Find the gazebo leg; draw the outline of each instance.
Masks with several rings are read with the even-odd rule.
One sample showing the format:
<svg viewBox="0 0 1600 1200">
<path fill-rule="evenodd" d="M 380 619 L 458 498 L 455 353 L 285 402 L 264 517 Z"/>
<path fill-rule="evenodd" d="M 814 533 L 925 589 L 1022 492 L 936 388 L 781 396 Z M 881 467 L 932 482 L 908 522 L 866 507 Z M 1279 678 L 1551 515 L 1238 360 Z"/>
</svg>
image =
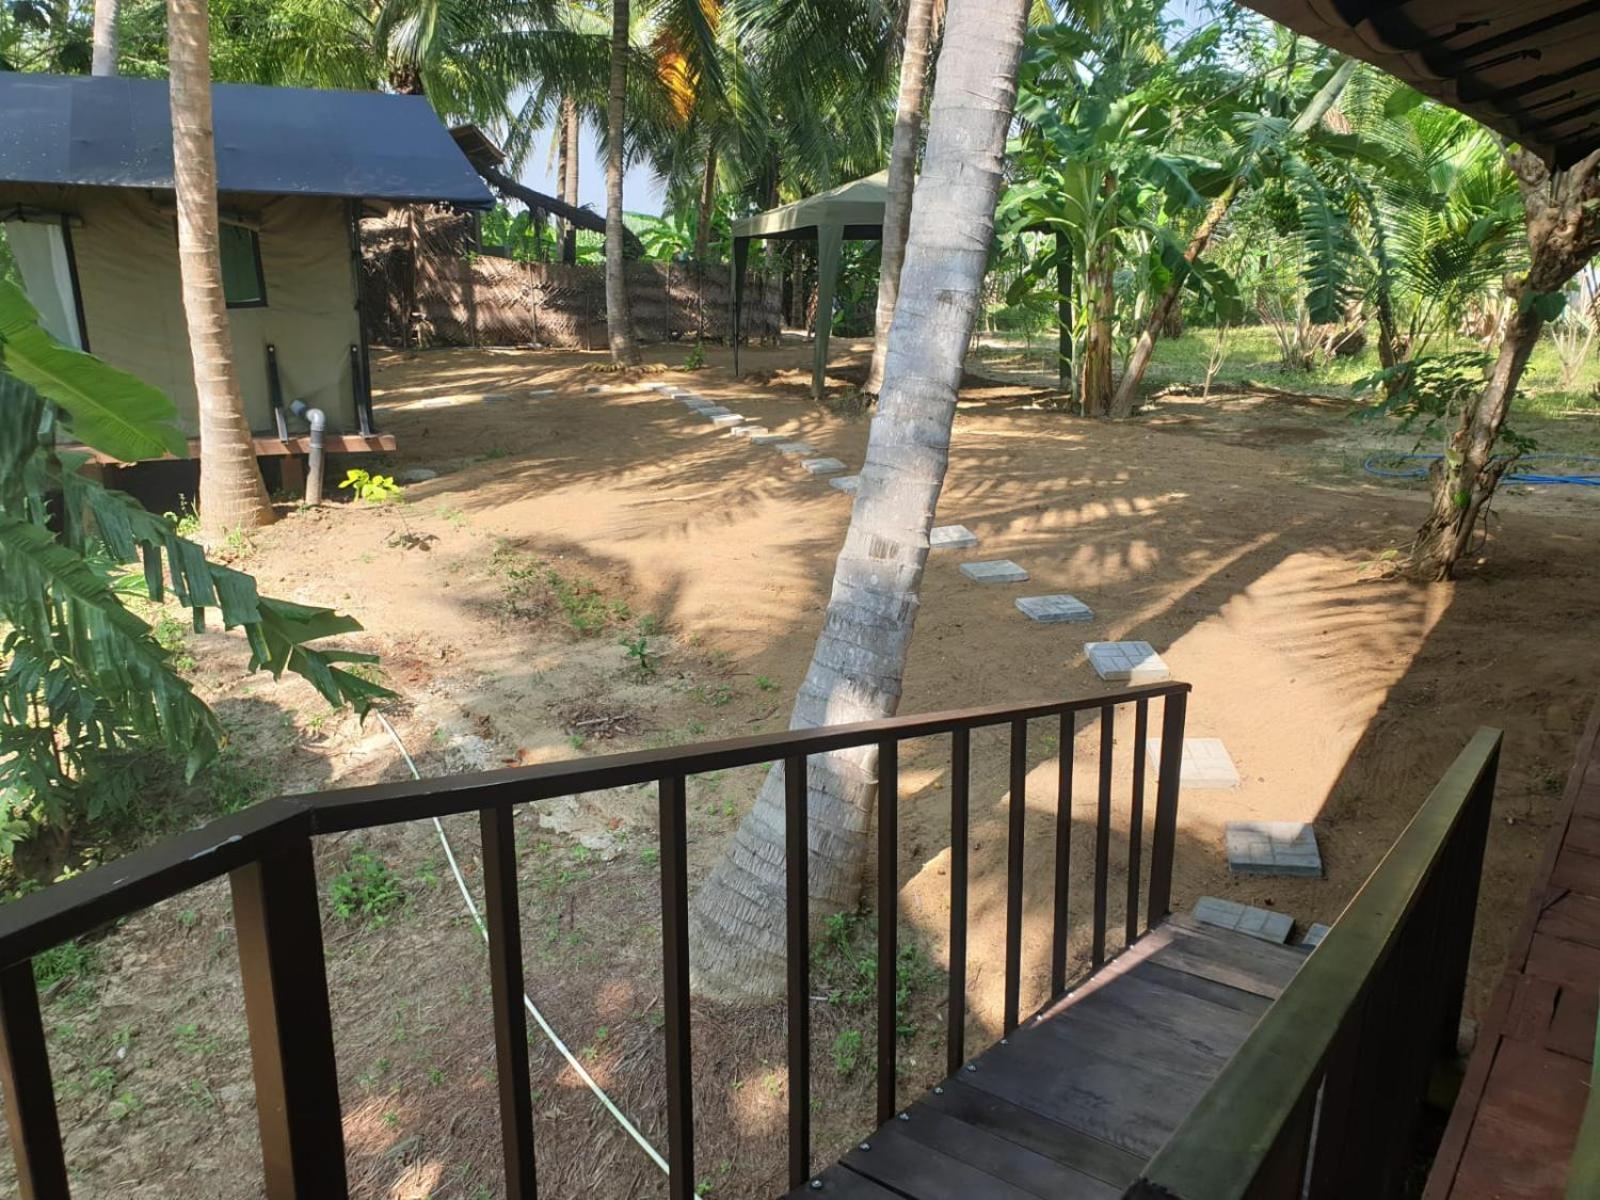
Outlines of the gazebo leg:
<svg viewBox="0 0 1600 1200">
<path fill-rule="evenodd" d="M 824 393 L 829 340 L 832 322 L 832 311 L 843 231 L 840 225 L 825 224 L 817 227 L 818 257 L 818 302 L 817 306 L 812 389 L 812 397 L 820 399 Z"/>
</svg>

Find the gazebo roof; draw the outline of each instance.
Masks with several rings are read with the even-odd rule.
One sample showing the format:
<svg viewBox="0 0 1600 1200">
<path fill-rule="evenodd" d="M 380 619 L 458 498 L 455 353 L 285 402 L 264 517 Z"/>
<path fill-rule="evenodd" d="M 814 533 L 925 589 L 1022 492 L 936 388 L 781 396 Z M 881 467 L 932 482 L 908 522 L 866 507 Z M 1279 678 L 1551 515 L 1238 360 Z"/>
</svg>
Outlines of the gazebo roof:
<svg viewBox="0 0 1600 1200">
<path fill-rule="evenodd" d="M 884 171 L 734 222 L 732 232 L 735 238 L 761 238 L 793 235 L 822 226 L 834 226 L 859 230 L 865 227 L 881 230 L 887 194 L 887 172 Z"/>
</svg>

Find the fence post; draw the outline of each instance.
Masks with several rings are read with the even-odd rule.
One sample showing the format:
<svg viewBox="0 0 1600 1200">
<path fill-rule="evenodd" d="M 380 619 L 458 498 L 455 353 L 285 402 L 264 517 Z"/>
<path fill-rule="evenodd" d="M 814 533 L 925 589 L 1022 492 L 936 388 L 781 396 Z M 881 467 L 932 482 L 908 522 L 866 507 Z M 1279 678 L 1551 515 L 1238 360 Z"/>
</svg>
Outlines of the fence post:
<svg viewBox="0 0 1600 1200">
<path fill-rule="evenodd" d="M 1181 756 L 1185 728 L 1187 693 L 1176 690 L 1165 697 L 1162 721 L 1162 737 L 1156 794 L 1156 811 L 1152 835 L 1148 905 L 1146 916 L 1147 926 L 1153 926 L 1170 912 L 1171 887 L 1176 834 L 1176 820 L 1181 777 Z"/>
<path fill-rule="evenodd" d="M 231 873 L 234 913 L 264 1163 L 265 1193 L 269 1200 L 292 1200 L 313 1195 L 328 1200 L 344 1200 L 348 1196 L 340 1106 L 313 854 L 310 839 L 302 836 Z"/>
<path fill-rule="evenodd" d="M 21 1200 L 68 1200 L 69 1188 L 32 960 L 24 960 L 0 970 L 0 1079 Z"/>
</svg>

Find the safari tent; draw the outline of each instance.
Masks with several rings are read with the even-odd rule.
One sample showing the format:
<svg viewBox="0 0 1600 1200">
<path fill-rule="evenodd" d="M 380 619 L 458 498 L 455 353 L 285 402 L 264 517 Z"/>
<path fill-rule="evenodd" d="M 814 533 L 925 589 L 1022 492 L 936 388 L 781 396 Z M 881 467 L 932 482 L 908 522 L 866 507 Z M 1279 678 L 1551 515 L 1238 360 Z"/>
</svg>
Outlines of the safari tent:
<svg viewBox="0 0 1600 1200">
<path fill-rule="evenodd" d="M 326 413 L 329 450 L 380 449 L 372 424 L 358 281 L 360 217 L 398 203 L 443 202 L 469 208 L 488 208 L 492 197 L 423 97 L 217 84 L 213 92 L 224 280 L 239 381 L 259 454 L 290 454 L 288 409 L 297 400 Z M 0 221 L 30 298 L 54 335 L 146 380 L 171 395 L 192 437 L 197 429 L 196 401 L 180 289 L 172 172 L 172 141 L 167 85 L 162 80 L 0 74 Z"/>
</svg>

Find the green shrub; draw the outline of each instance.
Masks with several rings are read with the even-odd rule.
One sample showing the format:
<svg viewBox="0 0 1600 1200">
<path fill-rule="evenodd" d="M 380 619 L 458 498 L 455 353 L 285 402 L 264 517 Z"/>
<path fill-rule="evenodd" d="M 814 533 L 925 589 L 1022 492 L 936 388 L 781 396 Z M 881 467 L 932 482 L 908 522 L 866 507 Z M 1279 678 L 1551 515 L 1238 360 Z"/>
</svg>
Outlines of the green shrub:
<svg viewBox="0 0 1600 1200">
<path fill-rule="evenodd" d="M 329 887 L 330 904 L 334 914 L 343 919 L 362 919 L 381 925 L 390 914 L 405 904 L 406 896 L 398 878 L 387 864 L 372 854 L 357 850 L 350 855 L 347 868 L 332 878 Z"/>
</svg>

